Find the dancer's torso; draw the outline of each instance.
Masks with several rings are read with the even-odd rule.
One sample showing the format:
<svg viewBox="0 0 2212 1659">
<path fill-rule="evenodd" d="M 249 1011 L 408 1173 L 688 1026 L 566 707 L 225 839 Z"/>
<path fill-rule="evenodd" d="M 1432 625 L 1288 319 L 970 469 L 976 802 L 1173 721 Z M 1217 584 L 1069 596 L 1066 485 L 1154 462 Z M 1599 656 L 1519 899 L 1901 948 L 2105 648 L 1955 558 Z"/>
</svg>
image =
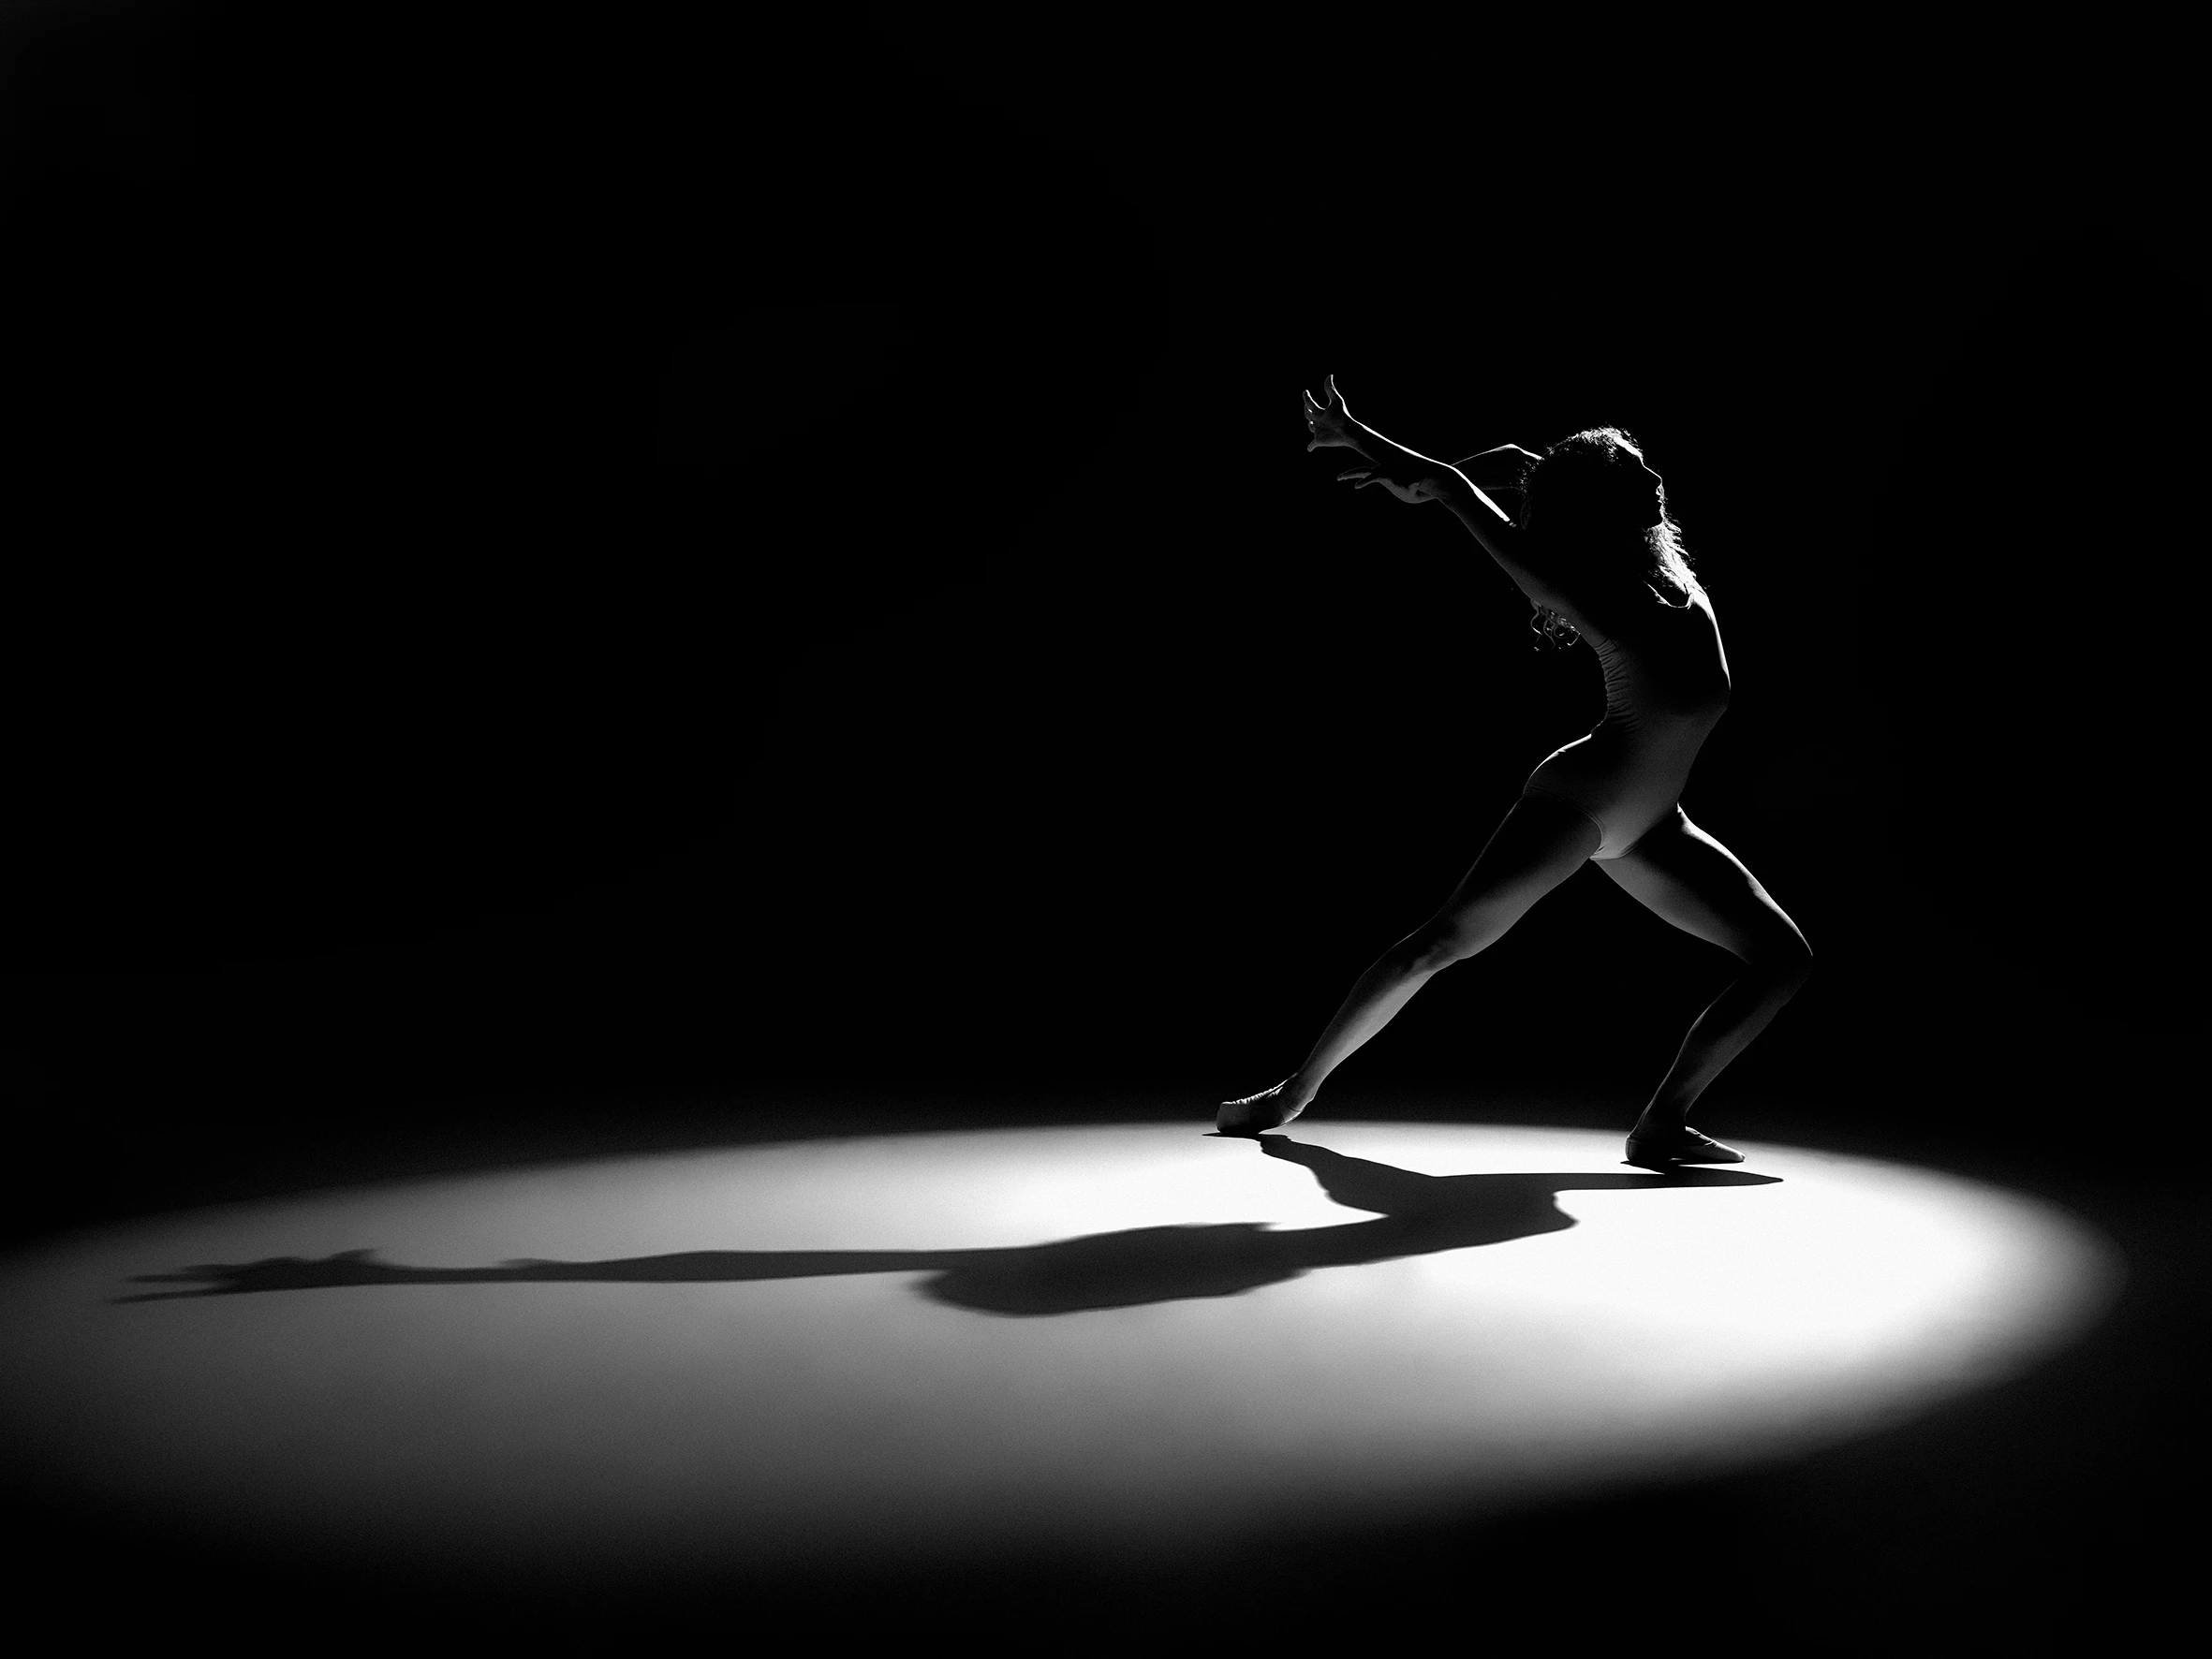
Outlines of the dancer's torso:
<svg viewBox="0 0 2212 1659">
<path fill-rule="evenodd" d="M 1676 805 L 1697 755 L 1727 706 L 1729 681 L 1718 631 L 1708 599 L 1700 592 L 1686 605 L 1670 605 L 1649 590 L 1600 606 L 1575 603 L 1541 578 L 1521 582 L 1534 601 L 1556 611 L 1580 631 L 1598 655 L 1605 680 L 1605 714 L 1590 734 L 1556 751 L 1531 773 L 1526 791 L 1567 800 L 1594 820 L 1603 836 L 1594 859 L 1616 859 Z"/>
</svg>

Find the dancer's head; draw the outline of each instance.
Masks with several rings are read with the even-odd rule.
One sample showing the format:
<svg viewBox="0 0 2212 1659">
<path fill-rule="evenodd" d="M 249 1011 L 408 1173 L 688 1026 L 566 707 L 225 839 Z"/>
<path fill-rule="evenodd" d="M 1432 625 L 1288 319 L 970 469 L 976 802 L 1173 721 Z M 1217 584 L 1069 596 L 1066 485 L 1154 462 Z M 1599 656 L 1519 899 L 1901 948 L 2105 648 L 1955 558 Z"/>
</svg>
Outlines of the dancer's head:
<svg viewBox="0 0 2212 1659">
<path fill-rule="evenodd" d="M 1668 514 L 1663 479 L 1646 464 L 1641 446 L 1617 427 L 1600 427 L 1578 432 L 1550 446 L 1525 478 L 1524 524 L 1546 539 L 1571 547 L 1578 558 L 1603 562 L 1685 597 L 1698 587 L 1684 557 L 1677 527 Z"/>
<path fill-rule="evenodd" d="M 1578 432 L 1550 446 L 1530 470 L 1524 484 L 1531 519 L 1540 512 L 1550 528 L 1584 531 L 1646 528 L 1665 518 L 1664 482 L 1645 462 L 1642 449 L 1629 434 L 1615 427 L 1600 427 Z"/>
</svg>

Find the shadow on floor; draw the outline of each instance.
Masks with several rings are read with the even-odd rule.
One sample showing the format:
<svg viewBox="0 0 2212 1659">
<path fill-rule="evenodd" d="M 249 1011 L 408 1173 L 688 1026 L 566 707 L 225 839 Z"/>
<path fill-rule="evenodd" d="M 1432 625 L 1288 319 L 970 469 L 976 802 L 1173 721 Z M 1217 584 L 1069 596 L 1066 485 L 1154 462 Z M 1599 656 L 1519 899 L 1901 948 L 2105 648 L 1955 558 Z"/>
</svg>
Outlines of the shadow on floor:
<svg viewBox="0 0 2212 1659">
<path fill-rule="evenodd" d="M 1669 1174 L 1528 1173 L 1430 1176 L 1342 1154 L 1279 1134 L 1258 1138 L 1262 1152 L 1309 1168 L 1331 1199 L 1380 1219 L 1335 1226 L 1278 1231 L 1258 1223 L 1151 1226 L 1018 1247 L 936 1251 L 701 1251 L 595 1262 L 521 1260 L 482 1268 L 420 1269 L 377 1263 L 366 1248 L 318 1259 L 278 1257 L 247 1264 L 208 1264 L 131 1281 L 194 1286 L 116 1299 L 133 1303 L 285 1290 L 401 1285 L 558 1282 L 724 1283 L 891 1272 L 928 1272 L 915 1290 L 933 1300 L 982 1313 L 1036 1316 L 1241 1294 L 1321 1268 L 1347 1267 L 1510 1241 L 1576 1226 L 1553 1201 L 1563 1191 L 1668 1190 L 1773 1184 L 1778 1178 L 1731 1170 L 1682 1169 Z"/>
</svg>

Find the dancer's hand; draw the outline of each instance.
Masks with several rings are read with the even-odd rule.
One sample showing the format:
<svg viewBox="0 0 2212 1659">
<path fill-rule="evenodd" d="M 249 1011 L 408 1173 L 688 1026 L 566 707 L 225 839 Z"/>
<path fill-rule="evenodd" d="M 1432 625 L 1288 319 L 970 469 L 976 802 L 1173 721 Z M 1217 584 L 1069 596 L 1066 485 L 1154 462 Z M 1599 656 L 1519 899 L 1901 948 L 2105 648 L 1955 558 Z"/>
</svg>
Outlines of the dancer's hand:
<svg viewBox="0 0 2212 1659">
<path fill-rule="evenodd" d="M 1359 439 L 1366 435 L 1365 430 L 1351 419 L 1331 374 L 1325 378 L 1326 402 L 1317 402 L 1309 390 L 1304 392 L 1305 414 L 1311 436 L 1307 448 L 1309 452 L 1322 448 L 1340 447 L 1364 450 Z"/>
<path fill-rule="evenodd" d="M 1370 463 L 1338 474 L 1338 481 L 1353 481 L 1355 489 L 1379 484 L 1399 500 L 1416 504 L 1445 499 L 1446 483 L 1435 469 L 1435 464 L 1413 457 L 1408 463 L 1390 462 L 1381 464 Z"/>
<path fill-rule="evenodd" d="M 241 1264 L 206 1264 L 184 1268 L 177 1272 L 132 1275 L 133 1283 L 171 1284 L 197 1286 L 188 1290 L 146 1294 L 123 1299 L 142 1300 L 393 1282 L 403 1271 L 371 1260 L 373 1249 L 355 1249 L 318 1259 L 285 1256 Z"/>
</svg>

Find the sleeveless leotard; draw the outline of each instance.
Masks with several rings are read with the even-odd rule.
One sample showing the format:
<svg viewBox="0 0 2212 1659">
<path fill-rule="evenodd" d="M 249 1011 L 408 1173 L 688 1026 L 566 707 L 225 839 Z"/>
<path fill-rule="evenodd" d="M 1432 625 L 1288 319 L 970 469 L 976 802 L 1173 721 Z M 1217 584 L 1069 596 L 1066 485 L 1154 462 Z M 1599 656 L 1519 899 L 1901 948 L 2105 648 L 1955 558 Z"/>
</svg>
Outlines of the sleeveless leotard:
<svg viewBox="0 0 2212 1659">
<path fill-rule="evenodd" d="M 1606 701 L 1603 718 L 1589 734 L 1555 751 L 1529 777 L 1524 791 L 1565 801 L 1582 811 L 1602 833 L 1594 859 L 1616 859 L 1675 807 L 1701 747 L 1726 708 L 1729 679 L 1710 603 L 1700 591 L 1684 606 L 1670 605 L 1648 592 L 1645 604 L 1615 618 L 1614 629 L 1596 626 L 1584 611 L 1552 592 L 1530 595 L 1571 624 L 1594 648 L 1603 670 Z"/>
</svg>

